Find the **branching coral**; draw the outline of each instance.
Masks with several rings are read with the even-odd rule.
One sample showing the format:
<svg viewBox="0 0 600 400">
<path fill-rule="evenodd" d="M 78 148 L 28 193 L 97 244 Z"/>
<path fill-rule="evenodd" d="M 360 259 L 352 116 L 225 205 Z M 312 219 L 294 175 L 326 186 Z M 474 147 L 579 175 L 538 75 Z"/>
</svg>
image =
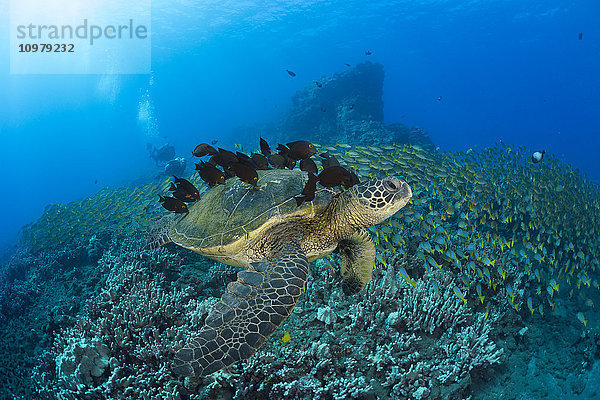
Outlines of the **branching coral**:
<svg viewBox="0 0 600 400">
<path fill-rule="evenodd" d="M 159 251 L 142 261 L 130 256 L 106 254 L 99 261 L 100 267 L 109 270 L 105 289 L 94 299 L 88 303 L 87 313 L 79 317 L 74 326 L 58 336 L 55 343 L 56 353 L 56 377 L 54 382 L 46 382 L 46 392 L 57 390 L 66 398 L 86 397 L 160 399 L 179 398 L 179 391 L 183 386 L 183 382 L 174 378 L 169 369 L 174 349 L 182 346 L 190 332 L 198 329 L 207 310 L 206 303 L 196 301 L 194 289 L 188 288 L 176 288 L 166 282 L 163 274 L 157 271 L 168 265 L 174 267 L 179 259 L 165 251 Z"/>
<path fill-rule="evenodd" d="M 284 343 L 272 339 L 254 356 L 233 366 L 228 372 L 219 372 L 216 379 L 205 388 L 206 394 L 213 397 L 224 391 L 234 390 L 236 399 L 276 397 L 286 399 L 342 399 L 383 397 L 418 398 L 438 398 L 457 392 L 466 392 L 472 372 L 500 362 L 502 353 L 490 338 L 491 320 L 473 312 L 453 295 L 451 288 L 454 281 L 450 273 L 436 272 L 424 280 L 418 280 L 416 287 L 409 286 L 399 273 L 400 267 L 408 265 L 409 259 L 398 258 L 385 269 L 378 269 L 365 293 L 355 298 L 340 298 L 338 289 L 329 290 L 322 301 L 303 303 L 301 312 L 295 313 L 280 329 L 293 331 L 304 337 L 299 343 Z M 319 293 L 328 286 L 326 276 L 329 269 L 321 263 L 312 273 L 320 279 L 309 284 L 312 291 Z M 438 294 L 433 290 L 434 280 L 444 289 Z M 307 349 L 306 338 L 313 343 Z"/>
</svg>

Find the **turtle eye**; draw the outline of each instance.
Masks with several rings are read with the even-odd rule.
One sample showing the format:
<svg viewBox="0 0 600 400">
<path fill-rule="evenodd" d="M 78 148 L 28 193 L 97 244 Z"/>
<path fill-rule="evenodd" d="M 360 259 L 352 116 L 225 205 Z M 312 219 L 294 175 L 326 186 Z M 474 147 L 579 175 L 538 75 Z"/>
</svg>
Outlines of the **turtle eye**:
<svg viewBox="0 0 600 400">
<path fill-rule="evenodd" d="M 394 192 L 398 190 L 398 188 L 396 184 L 392 181 L 388 180 L 386 180 L 382 183 L 384 183 L 384 188 L 389 191 Z"/>
</svg>

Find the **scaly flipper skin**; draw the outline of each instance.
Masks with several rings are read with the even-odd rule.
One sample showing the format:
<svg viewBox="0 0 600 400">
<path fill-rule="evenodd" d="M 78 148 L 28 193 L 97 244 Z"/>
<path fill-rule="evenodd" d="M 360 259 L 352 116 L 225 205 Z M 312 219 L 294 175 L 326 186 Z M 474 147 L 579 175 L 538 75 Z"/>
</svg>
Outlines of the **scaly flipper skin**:
<svg viewBox="0 0 600 400">
<path fill-rule="evenodd" d="M 205 376 L 242 359 L 247 358 L 259 348 L 262 344 L 291 313 L 298 300 L 308 276 L 308 262 L 306 256 L 298 243 L 285 243 L 270 260 L 251 264 L 252 270 L 238 272 L 238 281 L 228 284 L 228 292 L 224 294 L 209 314 L 200 333 L 175 355 L 173 370 L 177 375 L 192 376 Z"/>
<path fill-rule="evenodd" d="M 166 232 L 160 232 L 162 233 L 156 235 L 156 237 L 154 237 L 147 243 L 145 245 L 143 249 L 148 251 L 155 250 L 168 243 L 172 242 L 172 241 Z"/>
<path fill-rule="evenodd" d="M 359 293 L 369 282 L 371 278 L 376 256 L 376 250 L 375 245 L 369 234 L 365 229 L 361 229 L 349 237 L 344 239 L 340 240 L 338 248 L 341 260 L 341 271 L 343 279 L 342 284 L 342 288 L 345 294 L 349 296 Z"/>
</svg>

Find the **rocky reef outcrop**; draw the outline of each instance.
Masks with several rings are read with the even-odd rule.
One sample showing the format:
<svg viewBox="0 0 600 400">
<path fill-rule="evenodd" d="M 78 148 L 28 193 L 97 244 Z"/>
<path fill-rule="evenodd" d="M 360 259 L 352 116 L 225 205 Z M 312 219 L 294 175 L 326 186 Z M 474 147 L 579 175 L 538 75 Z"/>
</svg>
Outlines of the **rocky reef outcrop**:
<svg viewBox="0 0 600 400">
<path fill-rule="evenodd" d="M 364 62 L 345 71 L 310 83 L 292 97 L 292 106 L 283 118 L 274 135 L 283 142 L 292 140 L 303 139 L 321 143 L 330 143 L 339 142 L 357 144 L 379 145 L 393 142 L 401 144 L 417 145 L 432 150 L 434 145 L 426 131 L 417 127 L 408 127 L 399 123 L 387 125 L 384 122 L 383 84 L 385 75 L 383 65 L 378 63 Z"/>
</svg>

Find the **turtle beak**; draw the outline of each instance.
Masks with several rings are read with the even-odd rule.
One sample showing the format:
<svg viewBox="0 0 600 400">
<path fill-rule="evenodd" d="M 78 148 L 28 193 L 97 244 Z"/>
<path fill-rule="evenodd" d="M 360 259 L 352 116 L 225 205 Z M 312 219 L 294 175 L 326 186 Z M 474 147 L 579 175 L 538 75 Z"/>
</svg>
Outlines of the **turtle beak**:
<svg viewBox="0 0 600 400">
<path fill-rule="evenodd" d="M 405 201 L 404 205 L 405 204 L 409 201 L 412 196 L 412 191 L 410 187 L 407 182 L 399 180 L 400 182 L 400 188 L 396 194 L 396 197 L 400 199 L 404 199 Z"/>
<path fill-rule="evenodd" d="M 383 181 L 383 183 L 385 190 L 393 194 L 394 194 L 394 198 L 399 200 L 404 198 L 409 199 L 412 197 L 412 191 L 410 187 L 406 182 L 399 178 L 394 176 L 389 176 L 391 177 L 386 177 Z"/>
<path fill-rule="evenodd" d="M 393 205 L 394 213 L 404 207 L 412 197 L 412 191 L 408 183 L 397 177 L 388 177 L 384 183 L 386 190 L 394 194 L 393 200 L 392 201 Z"/>
</svg>

